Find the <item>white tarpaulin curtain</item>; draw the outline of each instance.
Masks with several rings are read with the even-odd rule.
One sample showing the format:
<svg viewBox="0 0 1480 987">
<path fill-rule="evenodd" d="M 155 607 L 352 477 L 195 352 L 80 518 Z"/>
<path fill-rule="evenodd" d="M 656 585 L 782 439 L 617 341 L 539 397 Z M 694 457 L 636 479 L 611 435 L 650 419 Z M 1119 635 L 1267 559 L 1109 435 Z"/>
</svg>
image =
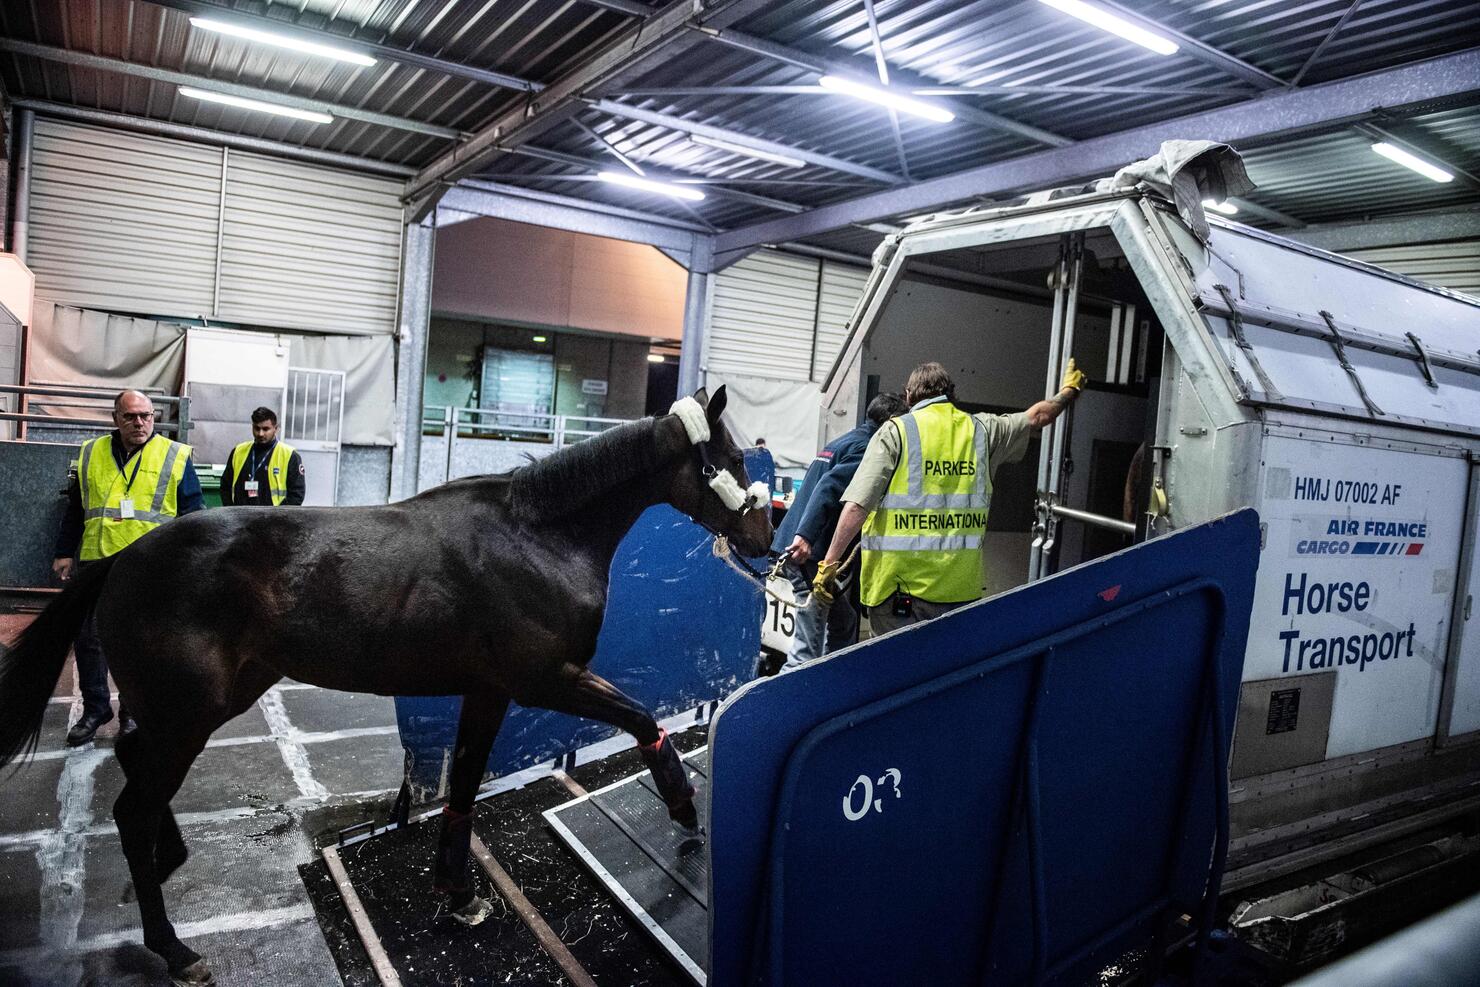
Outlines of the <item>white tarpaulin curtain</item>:
<svg viewBox="0 0 1480 987">
<path fill-rule="evenodd" d="M 74 308 L 37 300 L 28 359 L 30 380 L 115 387 L 159 388 L 170 394 L 179 393 L 184 362 L 186 326 Z M 346 391 L 343 444 L 391 446 L 394 440 L 394 344 L 392 336 L 284 335 L 290 340 L 292 366 L 346 371 Z M 73 417 L 96 417 L 96 411 L 56 409 Z"/>
<path fill-rule="evenodd" d="M 112 388 L 158 388 L 170 394 L 178 393 L 184 359 L 184 327 L 176 324 L 67 307 L 37 299 L 28 346 L 28 377 L 29 381 L 98 386 Z M 47 412 L 63 417 L 96 417 L 96 410 L 48 408 Z"/>
<path fill-rule="evenodd" d="M 722 383 L 727 388 L 727 405 L 722 420 L 737 443 L 742 446 L 754 446 L 756 438 L 764 438 L 778 468 L 804 468 L 814 459 L 817 451 L 819 413 L 821 400 L 820 389 L 813 383 L 707 373 L 706 386 L 712 394 Z"/>
</svg>

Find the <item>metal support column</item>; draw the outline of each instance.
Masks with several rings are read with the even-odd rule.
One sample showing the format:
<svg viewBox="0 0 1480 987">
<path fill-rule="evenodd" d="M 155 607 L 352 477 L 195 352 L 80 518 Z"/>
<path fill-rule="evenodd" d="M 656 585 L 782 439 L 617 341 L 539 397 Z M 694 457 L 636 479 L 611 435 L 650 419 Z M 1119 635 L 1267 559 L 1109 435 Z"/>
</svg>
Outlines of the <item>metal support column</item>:
<svg viewBox="0 0 1480 987">
<path fill-rule="evenodd" d="M 402 260 L 400 308 L 397 336 L 396 407 L 398 411 L 396 443 L 392 452 L 390 500 L 394 501 L 412 496 L 417 492 L 420 467 L 425 368 L 429 330 L 435 226 L 413 224 L 405 227 Z"/>
<path fill-rule="evenodd" d="M 1052 574 L 1052 556 L 1059 524 L 1053 508 L 1058 504 L 1066 474 L 1064 461 L 1070 417 L 1068 411 L 1053 427 L 1051 440 L 1044 442 L 1040 453 L 1038 519 L 1035 525 L 1030 562 L 1030 581 Z M 1070 238 L 1061 253 L 1061 259 L 1055 275 L 1054 320 L 1051 338 L 1046 387 L 1046 394 L 1056 394 L 1066 366 L 1073 353 L 1084 238 L 1079 232 Z"/>
<path fill-rule="evenodd" d="M 713 275 L 713 238 L 695 234 L 690 254 L 680 357 L 678 395 L 692 394 L 701 384 L 704 346 L 707 340 Z"/>
<path fill-rule="evenodd" d="M 27 261 L 32 151 L 34 127 L 34 112 L 24 108 L 15 110 L 14 119 L 15 139 L 12 148 L 15 179 L 14 184 L 14 197 L 9 235 L 10 252 L 16 254 L 23 264 Z"/>
</svg>

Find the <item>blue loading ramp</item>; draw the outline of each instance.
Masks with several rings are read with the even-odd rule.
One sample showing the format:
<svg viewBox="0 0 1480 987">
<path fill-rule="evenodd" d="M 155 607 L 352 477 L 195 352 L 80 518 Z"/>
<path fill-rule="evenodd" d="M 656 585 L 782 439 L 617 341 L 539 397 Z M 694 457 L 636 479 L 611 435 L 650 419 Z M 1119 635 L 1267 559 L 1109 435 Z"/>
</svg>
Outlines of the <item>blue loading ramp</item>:
<svg viewBox="0 0 1480 987">
<path fill-rule="evenodd" d="M 711 728 L 708 771 L 707 963 L 694 974 L 711 984 L 1080 984 L 1137 945 L 1149 944 L 1179 915 L 1210 923 L 1227 842 L 1227 765 L 1259 548 L 1258 515 L 1246 510 L 1151 542 L 837 654 L 792 673 L 751 683 L 725 702 Z M 654 894 L 649 876 L 614 891 L 630 908 Z M 661 858 L 661 839 L 644 850 Z"/>
</svg>

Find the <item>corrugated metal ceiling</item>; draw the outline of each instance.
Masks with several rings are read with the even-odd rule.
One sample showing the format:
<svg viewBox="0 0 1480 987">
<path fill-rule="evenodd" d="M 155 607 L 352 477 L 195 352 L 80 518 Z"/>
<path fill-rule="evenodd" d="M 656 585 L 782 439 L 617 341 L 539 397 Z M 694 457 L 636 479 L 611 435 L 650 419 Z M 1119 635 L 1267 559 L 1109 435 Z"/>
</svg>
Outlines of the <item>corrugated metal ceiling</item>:
<svg viewBox="0 0 1480 987">
<path fill-rule="evenodd" d="M 1186 53 L 1165 59 L 1027 0 L 880 0 L 876 6 L 884 55 L 897 84 L 918 87 L 1137 87 L 1157 92 L 1009 93 L 953 96 L 957 102 L 1077 141 L 1248 99 L 1257 92 L 1250 82 Z M 19 0 L 0 5 L 0 31 L 6 38 L 97 55 L 472 132 L 526 98 L 511 90 L 386 60 L 364 69 L 267 48 L 192 28 L 186 11 L 141 0 Z M 589 94 L 921 180 L 1021 155 L 1042 146 L 1020 134 L 961 120 L 943 126 L 901 118 L 902 157 L 886 112 L 841 96 L 815 93 L 653 93 L 655 89 L 816 85 L 816 72 L 714 41 L 677 54 L 621 91 Z M 1480 5 L 1468 0 L 1363 0 L 1252 0 L 1147 0 L 1130 5 L 1139 13 L 1286 82 L 1319 83 L 1480 46 Z M 875 182 L 815 164 L 796 169 L 696 145 L 674 128 L 620 118 L 589 108 L 536 140 L 538 148 L 620 169 L 606 142 L 662 177 L 689 177 L 715 183 L 707 201 L 688 207 L 590 181 L 590 168 L 523 155 L 502 155 L 483 170 L 493 180 L 726 229 L 776 217 L 788 203 L 805 210 L 882 188 Z M 220 0 L 223 19 L 238 11 L 547 83 L 606 48 L 633 18 L 584 0 Z M 0 55 L 0 78 L 10 95 L 219 130 L 419 169 L 452 146 L 452 140 L 344 118 L 321 127 L 182 98 L 173 84 L 13 52 Z M 1338 128 L 1247 151 L 1252 173 L 1262 186 L 1250 200 L 1311 223 L 1477 202 L 1480 185 L 1464 180 L 1436 186 L 1371 154 L 1368 137 Z M 782 0 L 737 25 L 746 33 L 789 46 L 804 56 L 874 74 L 873 38 L 862 0 Z M 1458 106 L 1393 124 L 1471 174 L 1480 171 L 1480 106 Z"/>
</svg>

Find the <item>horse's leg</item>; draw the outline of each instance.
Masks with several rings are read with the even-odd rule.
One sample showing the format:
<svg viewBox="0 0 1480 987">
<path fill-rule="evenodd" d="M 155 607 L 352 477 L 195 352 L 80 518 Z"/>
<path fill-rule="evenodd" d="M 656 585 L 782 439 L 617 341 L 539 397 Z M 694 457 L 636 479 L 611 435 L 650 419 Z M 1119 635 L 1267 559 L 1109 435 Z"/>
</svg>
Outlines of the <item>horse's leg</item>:
<svg viewBox="0 0 1480 987">
<path fill-rule="evenodd" d="M 249 661 L 239 669 L 226 710 L 220 717 L 222 723 L 234 718 L 253 706 L 265 691 L 282 677 L 277 671 L 267 666 Z M 161 816 L 154 852 L 156 876 L 160 884 L 166 883 L 173 873 L 188 860 L 189 852 L 171 809 L 167 804 Z M 114 751 L 127 778 L 136 762 L 135 750 L 137 730 L 118 739 Z"/>
<path fill-rule="evenodd" d="M 688 831 L 698 830 L 698 816 L 693 800 L 695 792 L 673 742 L 643 706 L 588 669 L 583 668 L 575 676 L 562 679 L 558 685 L 531 695 L 529 704 L 607 723 L 633 735 L 638 743 L 641 756 L 672 819 Z"/>
<path fill-rule="evenodd" d="M 210 731 L 195 731 L 194 736 L 152 734 L 141 728 L 125 756 L 130 763 L 126 785 L 114 805 L 114 816 L 135 889 L 142 921 L 145 946 L 165 959 L 172 980 L 177 984 L 211 984 L 214 979 L 202 958 L 179 940 L 166 914 L 156 860 L 157 843 L 169 802 L 180 786 L 192 762 L 204 746 Z"/>
<path fill-rule="evenodd" d="M 488 904 L 473 894 L 467 875 L 467 864 L 472 832 L 474 800 L 496 737 L 509 705 L 509 696 L 500 693 L 468 694 L 463 697 L 457 738 L 451 767 L 448 802 L 442 817 L 442 827 L 434 869 L 434 887 L 449 894 L 454 917 L 466 924 L 477 925 L 490 913 Z"/>
</svg>

